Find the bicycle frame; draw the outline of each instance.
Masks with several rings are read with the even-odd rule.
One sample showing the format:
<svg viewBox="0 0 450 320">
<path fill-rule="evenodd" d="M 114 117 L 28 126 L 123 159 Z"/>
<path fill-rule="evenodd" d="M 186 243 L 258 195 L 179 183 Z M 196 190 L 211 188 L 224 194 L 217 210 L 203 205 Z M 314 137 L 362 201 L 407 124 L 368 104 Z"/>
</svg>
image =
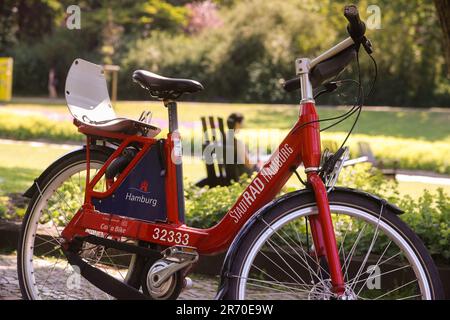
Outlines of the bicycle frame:
<svg viewBox="0 0 450 320">
<path fill-rule="evenodd" d="M 318 173 L 321 155 L 320 131 L 311 84 L 308 77 L 311 62 L 307 59 L 297 59 L 296 68 L 302 84 L 302 98 L 299 115 L 296 123 L 274 153 L 224 217 L 213 227 L 206 229 L 200 229 L 187 226 L 183 221 L 184 211 L 179 204 L 180 194 L 177 185 L 177 163 L 181 156 L 174 151 L 179 135 L 177 126 L 170 127 L 165 146 L 166 162 L 166 196 L 167 222 L 146 222 L 116 215 L 102 213 L 96 210 L 91 202 L 91 197 L 104 198 L 111 194 L 123 180 L 150 147 L 156 143 L 156 139 L 139 136 L 131 136 L 119 133 L 108 132 L 82 125 L 77 129 L 87 136 L 87 144 L 91 143 L 91 137 L 103 137 L 122 141 L 120 145 L 92 179 L 87 174 L 85 203 L 68 224 L 62 234 L 68 242 L 76 236 L 88 235 L 87 229 L 105 233 L 117 238 L 123 237 L 137 239 L 165 246 L 173 246 L 178 245 L 194 247 L 198 253 L 204 255 L 220 253 L 227 249 L 249 218 L 275 197 L 296 169 L 303 162 L 308 181 L 314 192 L 319 214 L 309 217 L 315 253 L 320 258 L 325 258 L 328 264 L 334 292 L 340 296 L 345 290 L 344 283 L 328 201 L 326 188 Z M 131 143 L 137 143 L 142 146 L 141 150 L 105 193 L 94 191 L 94 187 L 104 174 L 108 165 Z M 352 40 L 347 39 L 312 61 L 314 65 L 353 44 Z M 90 159 L 89 148 L 87 148 L 87 165 L 90 169 Z"/>
</svg>

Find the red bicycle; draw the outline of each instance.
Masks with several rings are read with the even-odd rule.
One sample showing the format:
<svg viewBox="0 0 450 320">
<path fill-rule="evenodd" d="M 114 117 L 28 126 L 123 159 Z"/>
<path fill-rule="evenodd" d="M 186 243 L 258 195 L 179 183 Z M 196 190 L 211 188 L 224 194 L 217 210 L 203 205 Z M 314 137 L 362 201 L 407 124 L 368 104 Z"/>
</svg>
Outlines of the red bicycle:
<svg viewBox="0 0 450 320">
<path fill-rule="evenodd" d="M 23 297 L 29 299 L 94 299 L 103 298 L 136 299 L 176 299 L 189 282 L 187 276 L 201 255 L 212 255 L 226 251 L 217 299 L 443 299 L 443 290 L 436 267 L 422 242 L 399 217 L 402 211 L 384 200 L 362 191 L 334 186 L 349 149 L 342 146 L 335 154 L 321 154 L 319 121 L 316 111 L 313 89 L 325 83 L 325 92 L 333 91 L 341 82 L 328 80 L 341 72 L 356 57 L 361 47 L 371 55 L 371 43 L 365 36 L 365 27 L 355 6 L 346 6 L 344 14 L 348 22 L 349 37 L 315 59 L 296 59 L 296 78 L 285 83 L 286 91 L 301 89 L 301 98 L 299 118 L 284 140 L 223 218 L 213 227 L 206 229 L 191 228 L 184 223 L 184 200 L 181 158 L 181 142 L 178 130 L 176 99 L 183 94 L 197 92 L 204 87 L 194 80 L 165 78 L 143 70 L 134 71 L 133 79 L 163 101 L 169 116 L 169 132 L 166 139 L 155 138 L 161 130 L 149 124 L 149 113 L 144 112 L 139 120 L 116 117 L 109 101 L 105 78 L 101 67 L 80 59 L 74 61 L 66 80 L 66 99 L 78 130 L 87 136 L 85 146 L 63 156 L 46 169 L 25 194 L 31 199 L 23 224 L 18 250 L 18 273 Z M 308 176 L 304 189 L 276 198 L 286 182 L 302 163 Z M 363 102 L 361 90 L 357 105 L 337 120 L 360 113 Z"/>
</svg>

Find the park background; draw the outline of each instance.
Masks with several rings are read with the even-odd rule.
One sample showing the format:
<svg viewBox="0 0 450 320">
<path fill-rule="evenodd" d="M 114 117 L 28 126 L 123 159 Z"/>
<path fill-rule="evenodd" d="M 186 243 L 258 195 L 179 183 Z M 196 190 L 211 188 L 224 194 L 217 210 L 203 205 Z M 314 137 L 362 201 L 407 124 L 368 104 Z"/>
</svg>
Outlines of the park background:
<svg viewBox="0 0 450 320">
<path fill-rule="evenodd" d="M 46 167 L 59 156 L 82 144 L 83 136 L 77 132 L 63 99 L 65 79 L 68 70 L 74 58 L 82 58 L 98 64 L 119 66 L 117 101 L 114 106 L 118 115 L 137 118 L 142 110 L 152 110 L 154 123 L 167 130 L 166 111 L 162 104 L 151 100 L 147 92 L 131 81 L 131 73 L 137 69 L 144 69 L 169 77 L 193 78 L 205 86 L 204 92 L 183 97 L 179 107 L 181 133 L 186 141 L 201 140 L 200 116 L 219 116 L 225 118 L 233 111 L 245 114 L 245 129 L 240 133 L 243 140 L 262 139 L 268 131 L 282 136 L 294 123 L 298 114 L 299 93 L 285 93 L 280 84 L 294 76 L 294 59 L 305 56 L 313 57 L 347 36 L 342 12 L 347 0 L 321 0 L 248 1 L 240 0 L 193 1 L 171 0 L 77 1 L 81 15 L 80 29 L 67 28 L 68 8 L 73 1 L 4 0 L 0 4 L 0 57 L 13 57 L 13 100 L 0 104 L 0 221 L 18 224 L 26 209 L 26 200 L 20 195 Z M 374 56 L 378 63 L 378 78 L 375 88 L 348 143 L 353 157 L 361 156 L 361 144 L 368 145 L 376 161 L 345 169 L 339 183 L 366 190 L 384 197 L 406 209 L 407 213 L 403 217 L 424 241 L 439 265 L 450 265 L 450 182 L 450 121 L 449 42 L 448 30 L 439 18 L 450 16 L 449 0 L 375 1 L 356 1 L 364 20 L 372 13 L 365 11 L 369 5 L 378 5 L 381 15 L 381 27 L 367 33 L 374 45 Z M 198 192 L 192 184 L 207 175 L 202 159 L 187 159 L 184 170 L 186 176 L 188 221 L 197 227 L 207 227 L 222 216 L 240 193 L 245 183 Z M 319 115 L 323 118 L 343 114 L 354 100 L 355 88 L 347 87 L 337 93 L 319 98 Z M 334 127 L 323 134 L 323 145 L 332 149 L 341 143 L 352 124 L 351 120 Z M 367 89 L 373 77 L 373 66 L 365 54 L 361 54 L 362 79 Z M 14 251 L 11 239 L 0 237 L 0 249 L 6 253 Z M 353 64 L 341 78 L 355 78 L 357 68 Z M 386 178 L 382 170 L 398 169 L 397 179 Z M 297 181 L 291 180 L 284 192 L 301 187 Z"/>
</svg>

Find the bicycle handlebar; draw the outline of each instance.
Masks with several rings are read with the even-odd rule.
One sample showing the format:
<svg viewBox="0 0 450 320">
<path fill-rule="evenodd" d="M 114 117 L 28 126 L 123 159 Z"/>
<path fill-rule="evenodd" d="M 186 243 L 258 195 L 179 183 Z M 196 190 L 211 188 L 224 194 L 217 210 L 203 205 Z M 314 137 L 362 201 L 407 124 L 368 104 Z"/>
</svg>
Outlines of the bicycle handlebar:
<svg viewBox="0 0 450 320">
<path fill-rule="evenodd" d="M 356 43 L 356 50 L 358 50 L 360 43 L 370 55 L 372 51 L 371 42 L 365 37 L 366 27 L 365 23 L 360 18 L 358 8 L 354 5 L 347 5 L 344 9 L 344 16 L 348 21 L 347 30 L 350 36 L 350 37 L 327 51 L 315 59 L 312 60 L 311 66 L 311 70 L 313 70 L 315 66 L 325 61 L 332 59 L 340 53 Z M 300 78 L 296 77 L 285 82 L 283 85 L 284 91 L 291 92 L 300 89 Z M 320 86 L 320 83 L 316 84 Z"/>
<path fill-rule="evenodd" d="M 350 36 L 356 41 L 360 40 L 364 35 L 366 30 L 366 26 L 364 22 L 362 21 L 361 20 L 359 15 L 358 8 L 354 5 L 349 5 L 344 7 L 344 15 L 346 19 L 347 19 L 349 23 L 347 27 L 347 30 Z"/>
<path fill-rule="evenodd" d="M 299 77 L 297 77 L 292 79 L 291 79 L 284 82 L 283 85 L 283 89 L 287 92 L 292 92 L 296 90 L 300 89 L 300 81 Z"/>
</svg>

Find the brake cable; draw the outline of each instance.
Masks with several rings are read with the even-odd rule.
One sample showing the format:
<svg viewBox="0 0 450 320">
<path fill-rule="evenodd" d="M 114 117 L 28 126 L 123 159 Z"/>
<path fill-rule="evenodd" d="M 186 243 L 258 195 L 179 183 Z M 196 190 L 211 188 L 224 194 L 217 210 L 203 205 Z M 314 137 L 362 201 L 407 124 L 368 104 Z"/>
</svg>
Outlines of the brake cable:
<svg viewBox="0 0 450 320">
<path fill-rule="evenodd" d="M 352 109 L 354 109 L 353 111 L 344 118 L 321 130 L 320 129 L 321 132 L 326 130 L 344 121 L 354 114 L 355 113 L 357 113 L 355 120 L 352 126 L 342 144 L 339 149 L 340 149 L 344 146 L 355 127 L 357 122 L 358 122 L 361 111 L 365 100 L 361 78 L 361 74 L 359 56 L 359 52 L 357 52 L 356 56 L 358 75 L 358 96 L 356 101 Z"/>
<path fill-rule="evenodd" d="M 359 54 L 358 52 L 356 58 L 357 62 L 358 76 L 358 81 L 360 85 L 359 88 L 360 90 L 358 100 L 360 100 L 357 107 L 353 112 L 343 119 L 321 130 L 324 131 L 338 124 L 345 120 L 353 114 L 357 112 L 355 120 L 346 137 L 340 147 L 340 149 L 343 148 L 348 139 L 352 133 L 359 119 L 365 100 L 370 97 L 373 93 L 374 89 L 378 76 L 378 69 L 376 61 L 371 54 L 368 54 L 373 63 L 374 67 L 374 77 L 369 91 L 367 95 L 368 96 L 364 96 L 361 77 L 360 63 L 359 58 Z M 354 106 L 355 107 L 356 103 Z"/>
<path fill-rule="evenodd" d="M 343 155 L 345 150 L 344 146 L 354 129 L 359 119 L 365 99 L 369 97 L 373 92 L 374 88 L 377 78 L 378 74 L 377 65 L 375 59 L 369 54 L 370 57 L 374 65 L 374 79 L 369 90 L 369 94 L 365 97 L 363 93 L 363 88 L 361 82 L 361 75 L 359 58 L 359 54 L 357 54 L 357 61 L 359 90 L 357 102 L 352 108 L 353 110 L 356 106 L 356 109 L 346 116 L 346 117 L 323 129 L 320 131 L 324 131 L 340 123 L 349 117 L 353 114 L 357 112 L 356 117 L 347 135 L 337 152 L 329 157 L 322 166 L 319 174 L 323 177 L 331 172 L 334 168 L 337 162 Z"/>
<path fill-rule="evenodd" d="M 357 114 L 352 126 L 337 152 L 326 161 L 329 164 L 322 166 L 327 168 L 334 167 L 334 164 L 338 161 L 340 156 L 343 154 L 342 150 L 349 137 L 353 131 L 359 119 L 365 99 L 372 95 L 378 75 L 378 69 L 377 64 L 375 60 L 371 54 L 366 50 L 369 56 L 373 63 L 374 67 L 374 78 L 371 85 L 369 92 L 365 98 L 364 96 L 361 75 L 359 56 L 359 51 L 357 52 L 356 61 L 357 59 L 358 81 L 354 80 L 352 81 L 358 84 L 358 95 L 357 99 L 351 109 L 343 114 L 338 116 L 329 118 L 310 121 L 299 126 L 293 129 L 294 132 L 306 126 L 311 124 L 335 120 L 339 120 L 325 128 L 320 130 L 321 132 L 329 129 L 344 121 L 356 113 Z M 323 175 L 325 168 L 321 168 L 321 175 Z"/>
</svg>

